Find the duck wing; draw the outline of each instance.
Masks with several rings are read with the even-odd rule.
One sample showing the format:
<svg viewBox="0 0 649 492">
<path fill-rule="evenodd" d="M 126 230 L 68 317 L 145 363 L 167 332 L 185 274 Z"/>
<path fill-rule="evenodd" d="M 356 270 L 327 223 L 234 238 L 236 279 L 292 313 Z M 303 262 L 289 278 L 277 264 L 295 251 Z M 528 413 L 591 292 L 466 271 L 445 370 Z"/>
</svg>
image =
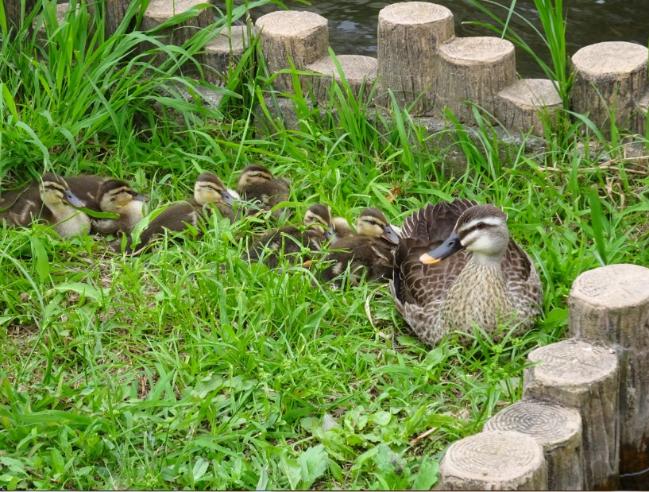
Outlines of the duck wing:
<svg viewBox="0 0 649 492">
<path fill-rule="evenodd" d="M 507 288 L 510 293 L 510 297 L 515 303 L 514 308 L 523 315 L 523 319 L 534 319 L 540 312 L 543 301 L 543 291 L 541 281 L 532 261 L 527 253 L 511 238 L 503 261 L 503 271 Z"/>
</svg>

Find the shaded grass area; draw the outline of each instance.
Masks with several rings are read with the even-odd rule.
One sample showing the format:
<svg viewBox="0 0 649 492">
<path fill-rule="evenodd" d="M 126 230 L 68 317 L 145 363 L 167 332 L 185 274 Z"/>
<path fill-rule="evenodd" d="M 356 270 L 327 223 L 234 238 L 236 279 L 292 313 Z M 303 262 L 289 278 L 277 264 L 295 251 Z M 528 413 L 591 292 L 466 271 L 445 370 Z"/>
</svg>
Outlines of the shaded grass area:
<svg viewBox="0 0 649 492">
<path fill-rule="evenodd" d="M 92 238 L 60 239 L 43 225 L 29 230 L 2 229 L 0 244 L 0 485 L 8 488 L 429 488 L 436 480 L 438 459 L 448 442 L 480 430 L 482 423 L 502 406 L 519 398 L 526 354 L 536 346 L 552 342 L 564 333 L 567 321 L 566 298 L 574 278 L 583 271 L 607 263 L 649 264 L 649 179 L 645 171 L 619 158 L 620 148 L 608 147 L 612 160 L 602 167 L 597 155 L 579 150 L 582 137 L 551 141 L 545 155 L 529 156 L 516 149 L 506 155 L 485 121 L 479 143 L 463 140 L 461 129 L 451 137 L 460 140 L 468 163 L 467 171 L 449 178 L 445 150 L 432 145 L 405 112 L 395 110 L 380 123 L 344 87 L 331 92 L 335 113 L 319 116 L 299 97 L 296 101 L 302 121 L 296 131 L 278 126 L 270 136 L 253 132 L 252 108 L 266 87 L 267 77 L 244 62 L 229 80 L 237 95 L 215 112 L 173 95 L 160 97 L 158 90 L 178 81 L 191 89 L 193 83 L 177 74 L 177 64 L 154 68 L 145 60 L 109 74 L 96 68 L 108 54 L 147 34 L 118 34 L 110 51 L 90 59 L 76 83 L 89 91 L 57 93 L 49 83 L 63 64 L 58 56 L 72 37 L 55 37 L 88 21 L 79 16 L 69 18 L 62 31 L 52 27 L 48 49 L 39 51 L 33 38 L 3 46 L 0 160 L 3 188 L 22 182 L 47 167 L 61 173 L 98 172 L 130 179 L 136 188 L 151 194 L 150 209 L 187 196 L 200 169 L 216 171 L 231 187 L 245 164 L 258 162 L 293 180 L 292 202 L 299 213 L 316 200 L 331 204 L 334 213 L 352 219 L 365 205 L 379 206 L 396 223 L 425 203 L 462 196 L 501 206 L 508 214 L 511 233 L 533 257 L 545 288 L 544 317 L 526 336 L 495 342 L 477 331 L 467 348 L 451 336 L 432 349 L 410 337 L 384 286 L 370 283 L 335 289 L 316 280 L 320 264 L 311 270 L 285 264 L 277 271 L 240 259 L 256 226 L 251 220 L 230 224 L 215 217 L 206 227 L 204 239 L 164 244 L 149 254 L 134 259 L 108 253 L 106 242 Z M 152 102 L 183 111 L 183 118 L 159 117 Z M 65 110 L 74 93 L 78 113 Z M 31 66 L 42 75 L 27 80 Z"/>
</svg>

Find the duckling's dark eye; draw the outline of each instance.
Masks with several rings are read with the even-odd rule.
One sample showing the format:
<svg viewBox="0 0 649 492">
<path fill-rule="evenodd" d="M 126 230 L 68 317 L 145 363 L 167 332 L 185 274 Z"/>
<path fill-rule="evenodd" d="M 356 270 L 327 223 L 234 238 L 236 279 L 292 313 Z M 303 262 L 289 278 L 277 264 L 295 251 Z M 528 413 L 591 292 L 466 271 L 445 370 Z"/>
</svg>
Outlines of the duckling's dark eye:
<svg viewBox="0 0 649 492">
<path fill-rule="evenodd" d="M 486 228 L 484 227 L 487 227 L 487 224 L 483 223 L 479 223 L 474 227 L 479 230 Z"/>
</svg>

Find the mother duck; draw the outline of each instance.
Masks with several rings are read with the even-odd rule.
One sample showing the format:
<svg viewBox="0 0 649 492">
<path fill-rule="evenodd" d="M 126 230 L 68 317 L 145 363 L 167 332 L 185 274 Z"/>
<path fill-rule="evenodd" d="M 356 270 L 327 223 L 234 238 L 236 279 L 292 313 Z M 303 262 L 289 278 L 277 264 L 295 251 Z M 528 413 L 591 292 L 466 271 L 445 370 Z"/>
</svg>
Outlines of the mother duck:
<svg viewBox="0 0 649 492">
<path fill-rule="evenodd" d="M 445 335 L 455 330 L 470 332 L 476 324 L 488 332 L 494 332 L 500 323 L 515 322 L 519 331 L 530 328 L 540 314 L 542 302 L 542 288 L 539 277 L 529 257 L 509 236 L 506 213 L 491 205 L 480 205 L 470 200 L 456 200 L 426 206 L 404 220 L 402 238 L 395 256 L 395 263 L 390 288 L 398 310 L 416 335 L 425 343 L 433 346 Z"/>
</svg>

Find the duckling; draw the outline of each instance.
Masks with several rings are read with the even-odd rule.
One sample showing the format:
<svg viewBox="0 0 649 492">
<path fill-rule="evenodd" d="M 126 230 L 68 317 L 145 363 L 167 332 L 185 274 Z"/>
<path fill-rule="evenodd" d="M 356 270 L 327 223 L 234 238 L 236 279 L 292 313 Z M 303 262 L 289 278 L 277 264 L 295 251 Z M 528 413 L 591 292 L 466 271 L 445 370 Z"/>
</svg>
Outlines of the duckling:
<svg viewBox="0 0 649 492">
<path fill-rule="evenodd" d="M 234 221 L 234 216 L 232 208 L 233 199 L 220 179 L 212 173 L 204 172 L 198 176 L 194 188 L 194 196 L 189 200 L 173 204 L 166 209 L 151 221 L 141 234 L 138 249 L 134 253 L 129 243 L 127 250 L 135 254 L 141 252 L 154 238 L 163 234 L 166 230 L 174 232 L 182 232 L 190 226 L 195 227 L 216 209 L 223 216 Z"/>
<path fill-rule="evenodd" d="M 366 270 L 370 280 L 386 280 L 391 276 L 394 252 L 399 241 L 399 237 L 382 212 L 374 208 L 367 208 L 362 211 L 357 220 L 356 234 L 346 232 L 347 235 L 333 242 L 330 246 L 331 253 L 326 258 L 334 263 L 323 272 L 324 279 L 328 281 L 333 279 L 345 271 L 348 265 L 351 265 L 352 279 L 355 283 L 359 271 Z"/>
<path fill-rule="evenodd" d="M 267 233 L 254 242 L 248 256 L 249 261 L 255 261 L 263 258 L 265 264 L 273 269 L 278 265 L 280 251 L 287 255 L 295 256 L 305 248 L 314 251 L 319 250 L 322 244 L 333 235 L 330 212 L 327 206 L 320 204 L 316 204 L 309 207 L 304 216 L 303 227 L 287 226 Z M 269 249 L 273 252 L 263 255 L 264 251 Z"/>
<path fill-rule="evenodd" d="M 390 289 L 397 308 L 415 334 L 426 344 L 433 345 L 452 330 L 469 331 L 476 325 L 492 333 L 502 321 L 516 321 L 519 330 L 530 328 L 541 312 L 542 288 L 538 274 L 529 256 L 510 238 L 506 215 L 493 205 L 480 205 L 468 200 L 456 200 L 427 206 L 407 218 L 403 226 L 403 237 L 396 252 L 394 271 Z"/>
<path fill-rule="evenodd" d="M 74 194 L 84 201 L 87 208 L 99 212 L 113 212 L 120 216 L 116 219 L 91 219 L 93 232 L 103 234 L 130 233 L 135 226 L 143 217 L 143 206 L 147 198 L 143 195 L 136 192 L 123 180 L 93 175 L 81 175 L 65 178 Z"/>
<path fill-rule="evenodd" d="M 289 199 L 290 183 L 286 180 L 282 178 L 276 178 L 266 167 L 258 165 L 248 165 L 242 172 L 238 180 L 237 186 L 237 190 L 243 200 L 253 203 L 251 210 L 247 213 L 250 215 L 258 213 L 261 210 L 270 210 L 278 204 Z M 282 209 L 275 209 L 272 214 L 276 219 L 282 215 Z"/>
<path fill-rule="evenodd" d="M 21 191 L 6 195 L 3 210 L 0 214 L 0 219 L 13 226 L 28 226 L 36 220 L 41 220 L 50 225 L 63 237 L 68 238 L 76 235 L 87 234 L 90 229 L 90 220 L 86 214 L 76 209 L 85 205 L 84 203 L 70 191 L 68 184 L 64 179 L 52 173 L 44 174 L 40 183 L 33 183 Z"/>
<path fill-rule="evenodd" d="M 349 236 L 355 233 L 349 222 L 343 217 L 338 216 L 331 219 L 331 223 L 334 234 L 331 240 L 333 242 Z"/>
</svg>

